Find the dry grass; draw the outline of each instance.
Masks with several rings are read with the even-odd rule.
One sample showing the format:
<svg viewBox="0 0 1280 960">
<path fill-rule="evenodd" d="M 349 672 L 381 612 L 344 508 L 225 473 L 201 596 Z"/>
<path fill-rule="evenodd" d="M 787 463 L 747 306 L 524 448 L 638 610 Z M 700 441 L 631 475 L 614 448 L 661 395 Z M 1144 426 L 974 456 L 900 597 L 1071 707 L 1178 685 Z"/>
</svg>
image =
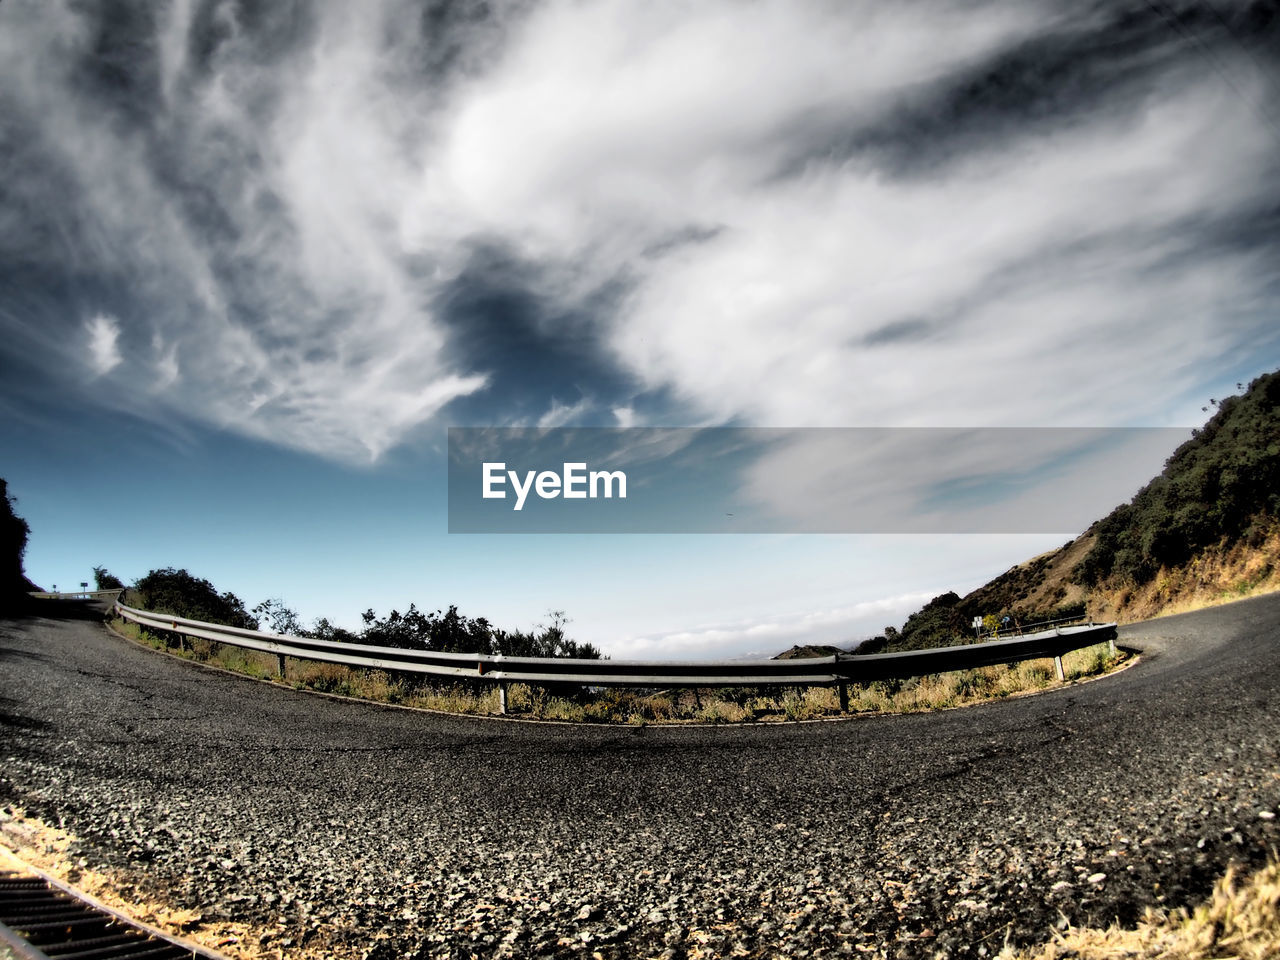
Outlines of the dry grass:
<svg viewBox="0 0 1280 960">
<path fill-rule="evenodd" d="M 622 723 L 636 726 L 679 723 L 739 724 L 743 723 L 815 720 L 842 717 L 837 690 L 827 687 L 791 688 L 745 688 L 645 691 L 621 689 L 553 690 L 517 683 L 508 688 L 508 714 L 531 719 L 566 722 Z M 497 715 L 499 703 L 496 687 L 472 684 L 430 685 L 420 677 L 286 658 L 286 680 L 276 677 L 276 656 L 197 639 L 178 645 L 173 638 L 161 638 L 118 620 L 112 624 L 120 632 L 150 646 L 248 676 L 285 683 L 294 688 L 458 714 Z M 1058 686 L 1051 658 L 916 678 L 849 686 L 849 706 L 852 713 L 900 713 L 952 708 Z M 1068 682 L 1105 673 L 1121 665 L 1127 655 L 1109 656 L 1107 643 L 1069 653 L 1063 659 Z"/>
<path fill-rule="evenodd" d="M 1280 956 L 1280 860 L 1273 857 L 1265 867 L 1243 878 L 1232 868 L 1219 880 L 1210 899 L 1193 910 L 1151 911 L 1132 931 L 1114 927 L 1108 929 L 1070 928 L 1048 944 L 1029 952 L 1002 951 L 1001 960 L 1109 960 L 1121 957 L 1137 960 L 1222 960 L 1227 957 L 1242 960 L 1274 960 Z"/>
<path fill-rule="evenodd" d="M 1043 574 L 1016 602 L 1025 609 L 1046 610 L 1065 604 L 1085 602 L 1089 616 L 1098 622 L 1130 623 L 1212 607 L 1243 598 L 1280 590 L 1280 523 L 1274 523 L 1251 538 L 1251 542 L 1221 543 L 1202 550 L 1195 559 L 1180 567 L 1161 569 L 1149 583 L 1111 582 L 1087 591 L 1073 580 L 1076 567 L 1094 545 L 1095 537 L 1086 533 L 1062 549 L 1032 559 L 1018 566 L 1026 567 L 1048 558 Z"/>
<path fill-rule="evenodd" d="M 1280 590 L 1280 524 L 1273 523 L 1252 546 L 1242 541 L 1230 546 L 1225 542 L 1205 550 L 1186 565 L 1175 568 L 1162 568 L 1150 582 L 1139 586 L 1131 584 L 1113 584 L 1092 594 L 1088 602 L 1089 614 L 1095 618 L 1126 623 L 1183 613 L 1217 606 L 1240 599 Z"/>
<path fill-rule="evenodd" d="M 194 911 L 178 908 L 138 888 L 126 873 L 113 870 L 92 870 L 81 860 L 75 863 L 70 852 L 74 838 L 65 831 L 52 827 L 16 808 L 10 813 L 0 814 L 0 864 L 19 870 L 27 863 L 126 916 L 170 934 L 244 960 L 278 960 L 283 957 L 282 949 L 262 944 L 262 933 L 245 924 L 208 920 Z M 305 960 L 324 960 L 328 951 L 309 947 L 290 947 L 289 956 Z"/>
</svg>

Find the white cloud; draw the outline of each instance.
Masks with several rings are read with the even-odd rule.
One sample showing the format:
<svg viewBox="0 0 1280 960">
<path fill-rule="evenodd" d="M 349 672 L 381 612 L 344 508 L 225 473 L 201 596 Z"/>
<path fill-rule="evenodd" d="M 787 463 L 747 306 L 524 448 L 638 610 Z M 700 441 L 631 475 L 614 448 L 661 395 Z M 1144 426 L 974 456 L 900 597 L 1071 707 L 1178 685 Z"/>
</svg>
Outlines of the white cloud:
<svg viewBox="0 0 1280 960">
<path fill-rule="evenodd" d="M 633 637 L 609 643 L 609 653 L 619 659 L 670 659 L 674 657 L 710 658 L 723 657 L 771 657 L 797 644 L 829 644 L 846 646 L 879 632 L 887 621 L 899 622 L 931 598 L 932 594 L 916 592 L 843 606 L 707 625 L 688 630 L 648 637 Z"/>
<path fill-rule="evenodd" d="M 695 5 L 667 0 L 641 5 L 615 0 L 584 3 L 555 0 L 540 6 L 514 38 L 500 65 L 469 87 L 454 107 L 438 165 L 430 167 L 423 212 L 461 207 L 482 226 L 518 239 L 537 255 L 557 257 L 587 253 L 598 259 L 633 256 L 637 249 L 693 222 L 719 223 L 793 147 L 792 136 L 865 121 L 903 94 L 1032 31 L 1045 13 L 1032 5 L 983 6 L 978 16 L 932 5 L 924 17 L 919 9 L 861 2 L 838 9 L 824 3 L 775 0 L 745 6 L 721 1 Z"/>
<path fill-rule="evenodd" d="M 1255 209 L 1270 176 L 1275 136 L 1252 107 L 1267 97 L 1253 64 L 1231 59 L 1233 86 L 1198 61 L 1152 74 L 1141 93 L 1119 93 L 1062 122 L 998 127 L 952 143 L 907 172 L 868 152 L 841 154 L 830 145 L 889 130 L 907 103 L 927 112 L 932 84 L 1049 31 L 1084 31 L 1049 4 L 880 3 L 570 0 L 494 7 L 493 19 L 458 39 L 464 69 L 433 77 L 422 68 L 435 57 L 416 5 L 400 0 L 315 6 L 315 24 L 261 41 L 220 5 L 218 41 L 198 64 L 191 35 L 201 18 L 182 0 L 156 20 L 160 99 L 147 139 L 75 91 L 74 64 L 92 51 L 93 33 L 78 8 L 54 2 L 0 10 L 0 80 L 12 115 L 38 119 L 39 143 L 53 160 L 22 169 L 65 169 L 73 198 L 58 257 L 75 269 L 112 276 L 139 298 L 140 342 L 160 342 L 153 390 L 130 395 L 260 438 L 338 458 L 374 460 L 455 399 L 486 388 L 489 371 L 446 353 L 450 334 L 437 306 L 477 240 L 505 245 L 536 266 L 549 316 L 622 279 L 630 291 L 616 312 L 595 310 L 593 334 L 627 373 L 671 398 L 686 423 L 728 420 L 763 425 L 1148 423 L 1256 336 L 1273 259 L 1243 247 L 1205 247 L 1203 230 Z M 15 174 L 5 179 L 36 210 L 52 205 L 61 181 L 24 182 Z M 569 422 L 580 410 L 553 402 L 543 425 Z M 157 173 L 156 153 L 169 154 L 175 169 Z M 632 407 L 616 407 L 619 425 L 633 423 Z"/>
<path fill-rule="evenodd" d="M 78 194 L 60 258 L 126 286 L 138 300 L 144 339 L 168 345 L 156 358 L 157 380 L 114 401 L 146 409 L 158 401 L 170 408 L 266 440 L 343 459 L 373 460 L 453 399 L 484 387 L 485 373 L 458 368 L 444 358 L 445 332 L 430 303 L 439 286 L 423 279 L 397 238 L 400 209 L 419 168 L 410 143 L 423 137 L 414 95 L 386 78 L 398 33 L 385 29 L 390 7 L 331 5 L 320 16 L 313 53 L 266 64 L 232 17 L 208 63 L 195 72 L 186 59 L 193 19 L 185 4 L 175 5 L 159 24 L 162 86 L 171 108 L 156 117 L 157 135 L 179 161 L 179 170 L 158 174 L 145 137 L 134 137 L 112 112 L 71 93 L 71 71 L 93 42 L 87 19 L 63 4 L 17 10 L 21 28 L 0 31 L 0 60 L 10 99 L 29 117 L 38 117 L 42 144 L 66 170 Z M 54 180 L 10 177 L 15 187 L 53 206 Z M 178 353 L 201 361 L 188 364 L 179 390 L 175 388 Z M 175 175 L 191 185 L 175 191 L 165 179 Z"/>
<path fill-rule="evenodd" d="M 900 177 L 864 156 L 831 163 L 818 156 L 800 176 L 775 176 L 796 145 L 891 116 L 900 103 L 949 71 L 1060 24 L 1044 9 L 1013 5 L 957 10 L 849 6 L 841 16 L 823 4 L 631 5 L 546 3 L 516 35 L 502 63 L 460 95 L 423 183 L 417 215 L 428 221 L 467 220 L 551 262 L 574 258 L 573 279 L 584 287 L 620 272 L 635 280 L 635 291 L 609 332 L 616 359 L 654 389 L 673 389 L 689 415 L 788 426 L 832 424 L 1113 424 L 1158 421 L 1167 402 L 1203 377 L 1203 362 L 1231 353 L 1261 320 L 1239 314 L 1276 276 L 1271 253 L 1205 248 L 1203 228 L 1249 214 L 1269 179 L 1275 135 L 1257 116 L 1262 79 L 1242 60 L 1230 85 L 1198 61 L 1168 69 L 1141 94 L 1124 94 L 1062 124 L 999 129 L 962 143 L 932 169 Z M 645 255 L 691 226 L 705 228 L 703 239 Z M 918 330 L 897 342 L 884 332 Z"/>
<path fill-rule="evenodd" d="M 173 0 L 166 13 L 161 18 L 162 23 L 157 48 L 162 89 L 166 100 L 172 101 L 176 83 L 185 70 L 190 31 L 194 12 L 192 0 Z"/>
<path fill-rule="evenodd" d="M 154 366 L 156 378 L 153 389 L 162 390 L 169 388 L 177 381 L 181 371 L 178 355 L 178 349 L 177 344 L 166 344 L 161 336 L 157 332 L 152 339 L 152 347 L 154 358 Z"/>
<path fill-rule="evenodd" d="M 97 314 L 85 321 L 84 328 L 89 340 L 89 362 L 97 375 L 102 376 L 116 368 L 123 361 L 118 346 L 120 328 L 117 320 L 104 314 Z"/>
<path fill-rule="evenodd" d="M 771 425 L 1095 425 L 1141 421 L 1158 415 L 1169 396 L 1198 376 L 1195 366 L 1236 346 L 1235 310 L 1275 277 L 1270 258 L 1251 253 L 1181 249 L 1184 225 L 1246 214 L 1269 167 L 1274 137 L 1230 91 L 1174 77 L 1168 97 L 1130 115 L 1105 117 L 1058 134 L 1003 143 L 929 179 L 891 180 L 866 165 L 850 164 L 748 194 L 719 219 L 726 227 L 714 240 L 675 253 L 647 278 L 615 333 L 616 352 L 652 385 L 674 385 L 687 401 L 716 415 Z M 918 332 L 897 342 L 867 343 L 892 325 L 917 325 Z"/>
<path fill-rule="evenodd" d="M 593 404 L 588 398 L 582 397 L 576 403 L 566 404 L 557 399 L 553 399 L 551 406 L 537 421 L 537 427 L 545 429 L 575 425 L 578 420 L 592 408 Z"/>
</svg>

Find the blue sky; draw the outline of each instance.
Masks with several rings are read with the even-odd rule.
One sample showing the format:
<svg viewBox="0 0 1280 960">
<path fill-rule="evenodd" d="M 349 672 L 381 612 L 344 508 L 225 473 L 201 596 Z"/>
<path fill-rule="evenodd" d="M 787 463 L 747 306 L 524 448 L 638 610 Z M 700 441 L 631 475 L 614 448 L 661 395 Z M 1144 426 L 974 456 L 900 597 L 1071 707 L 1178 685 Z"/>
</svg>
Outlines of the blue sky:
<svg viewBox="0 0 1280 960">
<path fill-rule="evenodd" d="M 840 3 L 788 0 L 629 3 L 613 0 L 472 3 L 69 3 L 20 0 L 0 5 L 0 470 L 33 530 L 26 569 L 42 585 L 79 583 L 99 563 L 129 580 L 156 566 L 184 566 L 251 602 L 279 596 L 303 615 L 356 625 L 361 609 L 456 604 L 467 614 L 522 628 L 564 608 L 576 636 L 617 655 L 710 655 L 866 637 L 944 589 L 966 589 L 1079 531 L 1019 536 L 448 536 L 444 450 L 448 426 L 1194 426 L 1209 400 L 1280 364 L 1277 282 L 1280 24 L 1263 3 Z"/>
</svg>

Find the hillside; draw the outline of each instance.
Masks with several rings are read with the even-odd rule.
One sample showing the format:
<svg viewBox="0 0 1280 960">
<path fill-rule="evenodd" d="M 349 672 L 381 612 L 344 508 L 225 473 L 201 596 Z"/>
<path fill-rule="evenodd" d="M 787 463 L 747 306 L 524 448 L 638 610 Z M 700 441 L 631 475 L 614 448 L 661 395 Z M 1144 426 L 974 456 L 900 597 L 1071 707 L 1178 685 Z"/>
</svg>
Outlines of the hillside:
<svg viewBox="0 0 1280 960">
<path fill-rule="evenodd" d="M 885 634 L 862 643 L 858 652 L 913 649 L 967 642 L 973 635 L 971 623 L 979 615 L 993 625 L 1008 616 L 1014 624 L 1086 613 L 1096 619 L 1131 621 L 1186 610 L 1280 587 L 1280 375 L 1279 371 L 1257 378 L 1242 395 L 1211 402 L 1217 409 L 1209 421 L 1169 457 L 1162 472 L 1133 497 L 1064 546 L 1019 564 L 962 598 L 953 592 L 935 598 L 908 618 L 902 629 L 886 628 Z"/>
</svg>

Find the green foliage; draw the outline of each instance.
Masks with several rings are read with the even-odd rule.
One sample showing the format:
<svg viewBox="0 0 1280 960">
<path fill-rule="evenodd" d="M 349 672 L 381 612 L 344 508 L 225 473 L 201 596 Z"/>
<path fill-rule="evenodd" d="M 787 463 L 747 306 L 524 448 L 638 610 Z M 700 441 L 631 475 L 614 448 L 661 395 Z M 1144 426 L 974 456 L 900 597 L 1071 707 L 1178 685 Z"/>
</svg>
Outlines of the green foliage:
<svg viewBox="0 0 1280 960">
<path fill-rule="evenodd" d="M 296 612 L 279 599 L 267 599 L 247 611 L 243 602 L 232 593 L 221 593 L 207 580 L 197 578 L 184 569 L 165 568 L 153 571 L 136 582 L 128 601 L 147 610 L 254 630 L 263 622 L 276 633 L 377 646 L 456 653 L 601 659 L 601 652 L 592 644 L 575 642 L 566 636 L 567 619 L 562 611 L 550 611 L 548 623 L 531 632 L 509 632 L 495 628 L 484 618 L 467 618 L 453 605 L 444 611 L 422 612 L 412 603 L 405 613 L 394 610 L 381 619 L 371 608 L 362 615 L 364 626 L 359 634 L 334 625 L 326 618 L 318 619 L 310 630 L 303 628 Z M 430 676 L 399 670 L 390 677 L 400 696 L 407 692 L 418 694 L 432 683 Z M 479 681 L 459 686 L 474 693 L 488 688 Z M 164 638 L 169 646 L 182 643 L 175 633 Z M 95 568 L 95 576 L 105 577 L 112 577 L 102 568 Z M 322 687 L 327 681 L 321 677 L 314 682 Z M 576 695 L 577 687 L 565 687 Z"/>
<path fill-rule="evenodd" d="M 566 657 L 586 659 L 601 659 L 600 651 L 592 644 L 573 641 L 566 636 L 565 627 L 569 622 L 562 611 L 550 611 L 550 624 L 540 626 L 533 632 L 507 631 L 493 627 L 486 618 L 466 618 L 453 604 L 445 611 L 421 612 L 412 603 L 406 613 L 393 610 L 384 618 L 379 618 L 371 608 L 362 615 L 365 626 L 357 639 L 365 644 L 432 651 L 538 657 Z"/>
<path fill-rule="evenodd" d="M 96 588 L 98 591 L 120 589 L 124 589 L 124 583 L 102 566 L 94 566 L 93 572 Z"/>
<path fill-rule="evenodd" d="M 989 674 L 981 670 L 968 670 L 960 672 L 956 675 L 955 682 L 956 695 L 961 698 L 970 699 L 975 699 L 991 695 L 993 682 Z"/>
<path fill-rule="evenodd" d="M 891 650 L 910 650 L 930 648 L 966 642 L 972 636 L 971 623 L 974 614 L 969 606 L 955 592 L 948 592 L 933 599 L 920 610 L 908 617 L 894 643 L 885 647 Z"/>
<path fill-rule="evenodd" d="M 856 655 L 871 655 L 885 652 L 890 642 L 890 640 L 887 635 L 876 636 L 863 641 L 851 651 Z"/>
<path fill-rule="evenodd" d="M 1245 395 L 1222 400 L 1214 416 L 1170 457 L 1161 473 L 1128 502 L 1092 526 L 1096 541 L 1077 569 L 1076 577 L 1089 588 L 1109 579 L 1143 584 L 1151 580 L 1160 568 L 1183 565 L 1204 548 L 1222 539 L 1235 540 L 1247 537 L 1260 518 L 1280 516 L 1280 370 L 1254 380 Z"/>
<path fill-rule="evenodd" d="M 360 642 L 360 636 L 350 631 L 332 624 L 327 618 L 322 617 L 317 619 L 310 630 L 299 630 L 297 635 L 330 641 L 355 643 Z"/>
<path fill-rule="evenodd" d="M 286 606 L 281 599 L 268 599 L 255 606 L 252 610 L 252 614 L 259 622 L 268 624 L 272 632 L 278 634 L 298 636 L 305 633 L 296 612 Z"/>
<path fill-rule="evenodd" d="M 243 601 L 230 592 L 220 594 L 208 580 L 197 578 L 184 569 L 175 569 L 170 567 L 151 571 L 133 585 L 143 609 L 219 624 L 257 630 L 258 622 L 245 608 Z"/>
</svg>

